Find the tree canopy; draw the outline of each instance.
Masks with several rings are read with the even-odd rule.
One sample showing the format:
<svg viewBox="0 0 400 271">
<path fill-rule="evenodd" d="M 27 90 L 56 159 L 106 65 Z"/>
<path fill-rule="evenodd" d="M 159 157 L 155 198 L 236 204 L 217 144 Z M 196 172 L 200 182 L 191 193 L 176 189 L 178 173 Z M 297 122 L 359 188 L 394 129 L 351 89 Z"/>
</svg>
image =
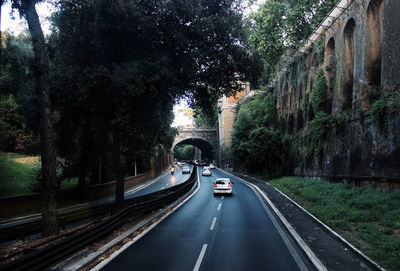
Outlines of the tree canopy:
<svg viewBox="0 0 400 271">
<path fill-rule="evenodd" d="M 175 101 L 183 97 L 191 99 L 199 127 L 215 127 L 217 97 L 222 94 L 231 94 L 237 90 L 239 80 L 244 81 L 256 77 L 256 60 L 250 49 L 240 1 L 166 0 L 109 1 L 101 0 L 61 0 L 52 2 L 58 7 L 52 17 L 52 34 L 45 39 L 48 53 L 50 90 L 52 106 L 51 113 L 54 124 L 57 156 L 63 158 L 63 178 L 79 177 L 78 188 L 83 191 L 87 185 L 121 178 L 132 173 L 134 163 L 138 163 L 139 172 L 148 170 L 150 158 L 157 153 L 159 148 L 170 148 L 176 131 L 170 125 L 173 119 L 172 108 Z M 2 74 L 0 80 L 2 95 L 13 94 L 23 122 L 24 132 L 38 134 L 38 115 L 33 47 L 30 35 L 10 36 L 3 39 L 1 70 Z M 23 5 L 26 1 L 10 1 L 24 15 Z M 40 1 L 28 1 L 33 4 Z"/>
<path fill-rule="evenodd" d="M 271 94 L 262 93 L 257 95 L 250 101 L 240 107 L 233 128 L 233 149 L 235 154 L 240 160 L 244 161 L 250 171 L 258 171 L 262 172 L 266 169 L 270 174 L 276 170 L 276 165 L 279 164 L 283 151 L 283 147 L 279 130 L 277 129 L 276 112 Z"/>
<path fill-rule="evenodd" d="M 276 65 L 279 61 L 281 57 L 287 50 L 296 49 L 305 42 L 312 32 L 317 27 L 338 1 L 338 0 L 266 0 L 261 6 L 258 11 L 252 14 L 249 21 L 250 29 L 250 39 L 253 49 L 262 57 L 264 70 L 259 82 L 260 85 L 266 85 L 274 76 L 276 72 Z"/>
</svg>

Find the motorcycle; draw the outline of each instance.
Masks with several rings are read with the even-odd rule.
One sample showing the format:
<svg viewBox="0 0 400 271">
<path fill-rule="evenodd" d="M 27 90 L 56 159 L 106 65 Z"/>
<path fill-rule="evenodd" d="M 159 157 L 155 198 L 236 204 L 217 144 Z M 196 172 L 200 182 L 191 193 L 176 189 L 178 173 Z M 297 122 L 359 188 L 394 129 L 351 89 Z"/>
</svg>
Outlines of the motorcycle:
<svg viewBox="0 0 400 271">
<path fill-rule="evenodd" d="M 171 168 L 170 172 L 171 170 L 171 174 L 174 174 L 175 169 L 173 168 Z"/>
</svg>

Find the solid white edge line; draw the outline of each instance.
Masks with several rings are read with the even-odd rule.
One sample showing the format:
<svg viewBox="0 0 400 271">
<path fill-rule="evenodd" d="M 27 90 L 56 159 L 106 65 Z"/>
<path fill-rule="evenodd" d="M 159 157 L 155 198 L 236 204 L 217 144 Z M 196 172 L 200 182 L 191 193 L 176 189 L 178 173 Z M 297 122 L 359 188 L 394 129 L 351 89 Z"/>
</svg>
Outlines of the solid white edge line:
<svg viewBox="0 0 400 271">
<path fill-rule="evenodd" d="M 259 187 L 246 181 L 243 179 L 228 172 L 224 171 L 227 174 L 233 177 L 238 179 L 249 186 L 250 186 L 257 190 L 261 195 L 267 202 L 278 217 L 293 237 L 298 244 L 303 250 L 310 260 L 319 271 L 326 271 L 328 270 L 308 246 L 291 225 L 280 212 L 275 206 L 272 202 Z"/>
<path fill-rule="evenodd" d="M 213 230 L 215 226 L 217 218 L 218 217 L 214 217 L 212 223 L 210 227 L 210 230 Z"/>
<path fill-rule="evenodd" d="M 201 251 L 195 265 L 193 269 L 193 271 L 198 271 L 202 262 L 203 259 L 208 245 L 207 244 L 203 244 Z"/>
<path fill-rule="evenodd" d="M 96 271 L 101 269 L 102 268 L 130 246 L 136 242 L 140 239 L 164 220 L 170 215 L 173 213 L 190 199 L 197 193 L 200 188 L 200 181 L 199 174 L 197 171 L 197 179 L 198 185 L 195 191 L 189 196 L 176 206 L 169 212 L 167 213 L 163 216 L 156 222 L 151 225 L 145 230 L 140 234 L 136 236 L 133 240 L 127 243 L 118 250 L 111 254 L 108 258 L 101 262 L 90 270 L 91 271 Z"/>
<path fill-rule="evenodd" d="M 327 230 L 333 234 L 336 238 L 340 239 L 340 241 L 344 243 L 350 247 L 362 256 L 366 258 L 368 260 L 378 268 L 383 271 L 385 270 L 385 269 L 371 259 L 351 244 L 345 239 L 340 235 L 337 233 L 327 225 L 325 224 L 301 206 L 295 202 L 285 194 L 278 189 L 274 187 L 273 188 L 285 197 L 291 202 L 299 208 L 309 215 L 321 225 L 327 229 L 325 230 Z"/>
<path fill-rule="evenodd" d="M 386 270 L 377 263 L 364 254 L 363 252 L 358 249 L 350 243 L 344 238 L 327 225 L 321 221 L 316 217 L 305 209 L 300 205 L 294 201 L 284 193 L 275 187 L 274 187 L 270 184 L 266 182 L 266 184 L 278 192 L 285 197 L 292 203 L 302 210 L 310 216 L 318 223 L 322 226 L 342 242 L 353 249 L 355 251 L 361 256 L 368 260 L 372 264 L 376 267 L 382 271 Z M 252 177 L 245 175 L 248 177 L 255 180 L 260 181 Z"/>
<path fill-rule="evenodd" d="M 127 196 L 131 194 L 135 193 L 157 182 L 163 178 L 167 175 L 168 171 L 165 172 L 159 176 L 148 182 L 144 184 L 138 186 L 134 188 L 132 188 L 126 191 L 124 195 Z"/>
<path fill-rule="evenodd" d="M 219 203 L 217 210 L 218 211 L 220 211 L 222 204 L 223 203 Z"/>
</svg>

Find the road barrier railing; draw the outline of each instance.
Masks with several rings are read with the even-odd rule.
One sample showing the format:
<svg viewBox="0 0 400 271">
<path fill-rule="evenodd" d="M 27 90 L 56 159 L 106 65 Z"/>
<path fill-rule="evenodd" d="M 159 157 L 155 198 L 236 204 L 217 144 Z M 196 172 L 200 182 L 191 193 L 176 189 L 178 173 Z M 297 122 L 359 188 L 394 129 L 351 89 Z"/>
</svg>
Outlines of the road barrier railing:
<svg viewBox="0 0 400 271">
<path fill-rule="evenodd" d="M 0 270 L 43 270 L 55 264 L 75 252 L 90 244 L 113 231 L 123 224 L 127 219 L 133 216 L 143 214 L 165 206 L 177 200 L 182 196 L 191 190 L 196 181 L 197 175 L 197 167 L 193 167 L 193 170 L 188 180 L 182 183 L 166 189 L 127 200 L 124 208 L 116 212 L 108 218 L 96 224 L 92 227 L 85 229 L 53 243 L 43 248 L 31 249 L 23 256 L 0 266 Z"/>
</svg>

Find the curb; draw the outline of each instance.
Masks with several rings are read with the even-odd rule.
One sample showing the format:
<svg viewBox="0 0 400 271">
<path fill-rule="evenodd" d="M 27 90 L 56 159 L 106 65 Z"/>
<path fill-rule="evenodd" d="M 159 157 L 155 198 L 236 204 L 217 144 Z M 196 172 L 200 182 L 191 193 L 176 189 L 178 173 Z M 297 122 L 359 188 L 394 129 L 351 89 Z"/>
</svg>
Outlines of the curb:
<svg viewBox="0 0 400 271">
<path fill-rule="evenodd" d="M 350 249 L 359 257 L 363 260 L 364 260 L 366 264 L 373 269 L 382 271 L 386 271 L 386 269 L 385 269 L 375 262 L 354 246 L 350 243 L 343 237 L 340 235 L 327 225 L 325 224 L 316 217 L 294 201 L 284 193 L 278 189 L 266 182 L 249 176 L 247 175 L 243 175 L 248 178 L 261 182 L 263 182 L 278 192 L 292 203 L 295 205 L 309 216 L 322 227 L 337 240 L 339 241 Z M 237 178 L 238 178 L 242 179 L 236 175 L 230 174 Z"/>
</svg>

